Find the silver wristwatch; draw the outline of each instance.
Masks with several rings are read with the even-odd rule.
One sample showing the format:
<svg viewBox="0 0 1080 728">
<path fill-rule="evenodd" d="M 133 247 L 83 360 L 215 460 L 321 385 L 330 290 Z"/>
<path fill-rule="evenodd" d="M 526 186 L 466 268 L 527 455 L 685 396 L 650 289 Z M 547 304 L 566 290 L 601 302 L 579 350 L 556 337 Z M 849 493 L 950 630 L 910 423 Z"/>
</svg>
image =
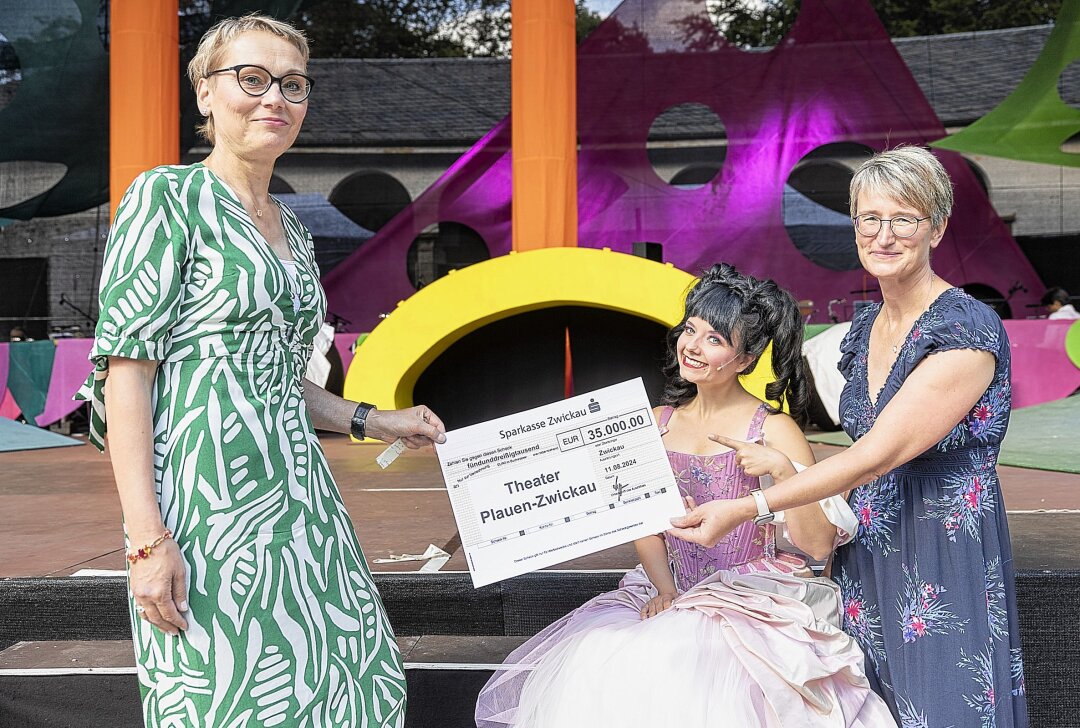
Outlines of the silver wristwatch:
<svg viewBox="0 0 1080 728">
<path fill-rule="evenodd" d="M 761 526 L 770 523 L 774 520 L 775 514 L 771 511 L 762 489 L 755 489 L 750 491 L 750 495 L 754 498 L 757 508 L 757 516 L 754 517 L 753 522 L 757 525 Z"/>
</svg>

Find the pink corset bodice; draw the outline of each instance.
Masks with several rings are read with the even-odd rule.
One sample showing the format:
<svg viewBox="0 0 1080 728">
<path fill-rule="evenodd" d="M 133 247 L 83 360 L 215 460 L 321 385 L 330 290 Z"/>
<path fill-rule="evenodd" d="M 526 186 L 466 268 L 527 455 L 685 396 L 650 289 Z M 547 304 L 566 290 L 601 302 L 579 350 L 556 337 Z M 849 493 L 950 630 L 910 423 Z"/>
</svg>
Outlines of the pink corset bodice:
<svg viewBox="0 0 1080 728">
<path fill-rule="evenodd" d="M 679 592 L 683 592 L 719 570 L 756 571 L 761 569 L 788 571 L 805 563 L 795 557 L 782 553 L 778 561 L 775 545 L 774 525 L 758 526 L 749 521 L 739 526 L 711 549 L 665 535 L 668 556 Z M 735 499 L 746 495 L 758 485 L 758 478 L 747 474 L 735 464 L 734 451 L 713 455 L 693 455 L 668 450 L 667 455 L 681 494 L 692 496 L 698 505 L 717 499 Z M 745 439 L 751 442 L 761 437 L 763 424 L 769 410 L 762 404 L 754 415 Z M 667 423 L 675 409 L 665 406 L 658 423 L 662 434 L 667 432 Z"/>
</svg>

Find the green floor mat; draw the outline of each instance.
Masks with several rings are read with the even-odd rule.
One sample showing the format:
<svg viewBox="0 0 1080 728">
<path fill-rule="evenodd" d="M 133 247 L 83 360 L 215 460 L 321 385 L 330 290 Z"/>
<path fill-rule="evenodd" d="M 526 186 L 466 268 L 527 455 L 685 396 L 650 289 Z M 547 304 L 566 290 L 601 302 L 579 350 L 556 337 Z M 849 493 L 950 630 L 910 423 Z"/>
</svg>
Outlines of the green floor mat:
<svg viewBox="0 0 1080 728">
<path fill-rule="evenodd" d="M 1045 404 L 1014 410 L 1011 416 L 1009 429 L 1002 446 L 999 464 L 1009 466 L 1080 474 L 1080 396 L 1074 396 Z M 850 438 L 842 431 L 830 433 L 809 433 L 806 438 L 811 442 L 845 447 L 851 444 Z"/>
<path fill-rule="evenodd" d="M 1013 411 L 1008 432 L 1004 441 L 999 462 L 1005 465 L 1080 474 L 1080 396 L 1072 396 L 1064 399 Z"/>
<path fill-rule="evenodd" d="M 842 430 L 837 432 L 814 432 L 806 434 L 807 440 L 813 443 L 817 443 L 845 447 L 850 446 L 852 442 L 851 438 Z"/>
<path fill-rule="evenodd" d="M 7 452 L 82 445 L 85 441 L 71 438 L 31 425 L 24 424 L 7 418 L 0 417 L 0 452 Z"/>
</svg>

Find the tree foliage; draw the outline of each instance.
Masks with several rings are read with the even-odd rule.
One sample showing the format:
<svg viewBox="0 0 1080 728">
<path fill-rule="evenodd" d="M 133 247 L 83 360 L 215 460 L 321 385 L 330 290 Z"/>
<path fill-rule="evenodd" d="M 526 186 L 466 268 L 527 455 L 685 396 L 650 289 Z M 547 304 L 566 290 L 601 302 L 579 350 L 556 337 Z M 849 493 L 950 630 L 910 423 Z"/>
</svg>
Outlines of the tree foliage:
<svg viewBox="0 0 1080 728">
<path fill-rule="evenodd" d="M 299 13 L 295 21 L 307 34 L 314 57 L 358 57 L 417 58 L 435 56 L 463 56 L 467 53 L 461 43 L 446 36 L 446 32 L 455 20 L 474 10 L 469 0 L 328 0 L 309 2 Z"/>
<path fill-rule="evenodd" d="M 1060 11 L 1063 0 L 869 0 L 891 38 L 990 30 L 1053 23 Z M 729 42 L 742 47 L 762 47 L 776 45 L 791 28 L 798 16 L 800 0 L 707 0 L 706 6 L 711 20 Z M 689 23 L 683 25 L 689 40 L 701 37 L 702 28 Z"/>
<path fill-rule="evenodd" d="M 1060 11 L 1063 0 L 872 0 L 872 4 L 892 38 L 999 29 L 1053 23 Z"/>
<path fill-rule="evenodd" d="M 196 40 L 215 17 L 264 4 L 278 15 L 288 7 L 300 7 L 291 19 L 309 35 L 313 57 L 419 58 L 424 57 L 507 56 L 510 48 L 510 0 L 262 0 L 181 0 L 181 42 Z M 1017 27 L 1054 22 L 1063 0 L 869 0 L 892 38 Z M 704 51 L 715 41 L 717 27 L 728 42 L 743 47 L 774 46 L 786 35 L 798 17 L 800 0 L 705 0 L 709 18 L 694 16 L 681 22 L 686 45 Z M 575 0 L 577 39 L 579 43 L 602 22 L 601 17 L 586 6 L 586 0 Z"/>
<path fill-rule="evenodd" d="M 392 57 L 397 58 L 483 56 L 507 56 L 510 48 L 510 0 L 308 0 L 295 19 L 311 40 L 313 57 Z M 586 6 L 585 0 L 575 0 L 577 37 L 579 42 L 603 20 Z"/>
<path fill-rule="evenodd" d="M 740 47 L 759 47 L 776 45 L 791 28 L 798 16 L 799 0 L 765 0 L 761 3 L 744 0 L 710 0 L 706 3 L 709 19 L 728 42 Z M 712 29 L 701 28 L 702 18 L 696 23 L 691 20 L 685 21 L 684 27 L 688 30 L 696 31 L 696 40 L 691 40 L 691 46 L 701 50 L 706 36 L 712 37 Z"/>
<path fill-rule="evenodd" d="M 576 14 L 576 39 L 579 44 L 603 21 L 600 15 L 590 9 L 586 5 L 585 0 L 576 0 L 575 4 Z"/>
</svg>

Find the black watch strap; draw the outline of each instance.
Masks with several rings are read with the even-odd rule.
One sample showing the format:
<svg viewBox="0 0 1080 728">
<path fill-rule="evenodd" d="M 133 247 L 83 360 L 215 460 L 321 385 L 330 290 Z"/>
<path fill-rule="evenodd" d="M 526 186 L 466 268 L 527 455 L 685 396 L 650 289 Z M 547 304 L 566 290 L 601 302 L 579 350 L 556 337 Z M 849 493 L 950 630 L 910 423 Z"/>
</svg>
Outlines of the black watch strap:
<svg viewBox="0 0 1080 728">
<path fill-rule="evenodd" d="M 360 401 L 351 419 L 350 432 L 353 437 L 359 440 L 364 440 L 366 436 L 366 423 L 368 416 L 372 410 L 377 409 L 374 405 Z"/>
</svg>

